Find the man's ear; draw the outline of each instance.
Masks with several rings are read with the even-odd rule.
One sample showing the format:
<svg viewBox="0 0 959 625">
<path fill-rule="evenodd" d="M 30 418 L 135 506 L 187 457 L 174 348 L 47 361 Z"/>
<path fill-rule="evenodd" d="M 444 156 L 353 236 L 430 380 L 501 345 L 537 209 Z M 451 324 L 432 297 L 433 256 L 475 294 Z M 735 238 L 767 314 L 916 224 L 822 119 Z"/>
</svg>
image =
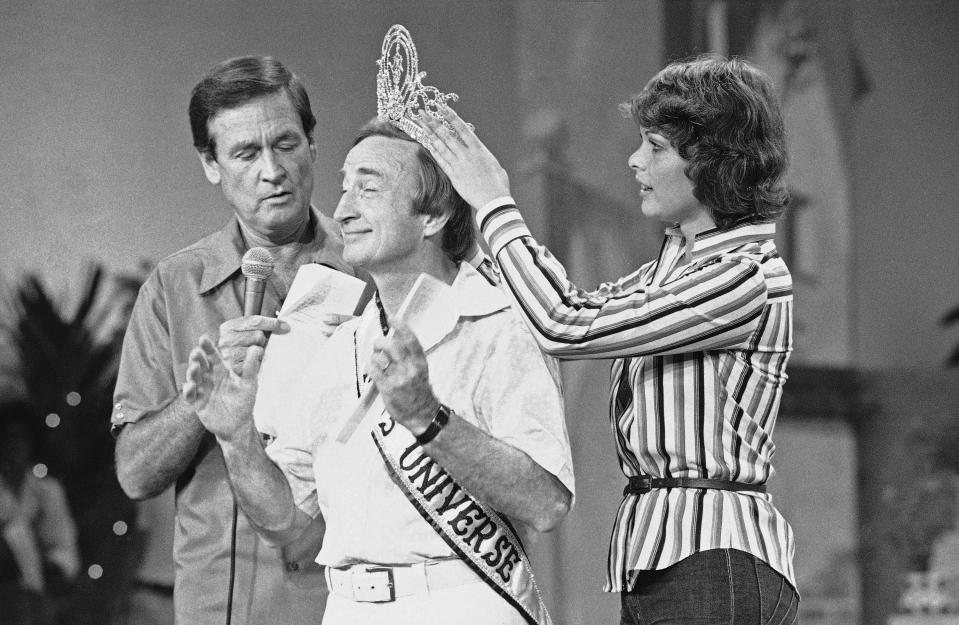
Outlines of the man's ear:
<svg viewBox="0 0 959 625">
<path fill-rule="evenodd" d="M 308 147 L 310 154 L 312 162 L 315 162 L 317 155 L 317 151 L 316 144 L 312 135 L 308 136 Z"/>
<path fill-rule="evenodd" d="M 448 209 L 439 215 L 423 214 L 424 237 L 429 237 L 437 234 L 444 228 L 448 221 L 451 213 Z"/>
<path fill-rule="evenodd" d="M 217 185 L 221 182 L 221 176 L 219 166 L 212 151 L 208 150 L 198 150 L 198 155 L 206 177 L 210 183 Z"/>
</svg>

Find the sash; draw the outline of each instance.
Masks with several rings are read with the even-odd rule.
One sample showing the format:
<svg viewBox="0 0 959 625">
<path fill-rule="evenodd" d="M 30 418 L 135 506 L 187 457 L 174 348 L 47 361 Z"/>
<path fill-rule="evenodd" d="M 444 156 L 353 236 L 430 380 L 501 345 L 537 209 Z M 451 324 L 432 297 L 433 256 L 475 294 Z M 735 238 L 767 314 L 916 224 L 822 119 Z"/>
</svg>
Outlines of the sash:
<svg viewBox="0 0 959 625">
<path fill-rule="evenodd" d="M 388 417 L 373 428 L 372 436 L 388 470 L 414 507 L 458 556 L 489 586 L 519 611 L 529 625 L 553 625 L 543 602 L 523 546 L 507 520 L 469 494 L 436 462 L 418 445 L 410 432 Z"/>
</svg>

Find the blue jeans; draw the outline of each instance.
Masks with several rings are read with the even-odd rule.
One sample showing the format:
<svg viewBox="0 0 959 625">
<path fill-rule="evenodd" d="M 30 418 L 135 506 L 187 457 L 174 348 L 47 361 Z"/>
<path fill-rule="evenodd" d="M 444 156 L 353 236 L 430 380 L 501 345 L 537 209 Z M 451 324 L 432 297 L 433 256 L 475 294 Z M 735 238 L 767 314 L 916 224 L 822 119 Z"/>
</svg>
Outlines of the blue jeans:
<svg viewBox="0 0 959 625">
<path fill-rule="evenodd" d="M 778 573 L 762 561 L 747 553 L 731 549 L 711 549 L 693 555 L 663 570 L 640 572 L 633 590 L 621 593 L 621 625 L 795 625 L 798 621 L 798 595 L 790 584 Z"/>
</svg>

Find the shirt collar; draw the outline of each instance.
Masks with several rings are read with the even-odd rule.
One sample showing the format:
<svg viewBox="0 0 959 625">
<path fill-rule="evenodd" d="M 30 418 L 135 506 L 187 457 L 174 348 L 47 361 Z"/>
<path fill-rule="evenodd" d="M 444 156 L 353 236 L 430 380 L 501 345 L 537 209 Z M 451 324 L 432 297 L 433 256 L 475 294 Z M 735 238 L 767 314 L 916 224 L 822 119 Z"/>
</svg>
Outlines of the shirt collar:
<svg viewBox="0 0 959 625">
<path fill-rule="evenodd" d="M 429 323 L 415 329 L 419 342 L 425 352 L 440 342 L 453 331 L 461 318 L 468 317 L 486 317 L 509 307 L 511 300 L 497 287 L 492 285 L 472 266 L 466 262 L 461 262 L 456 276 L 452 284 L 441 298 L 430 306 Z M 367 305 L 363 315 L 364 334 L 380 332 L 379 315 L 375 303 L 371 300 Z"/>
<path fill-rule="evenodd" d="M 775 222 L 763 223 L 745 224 L 724 230 L 717 228 L 710 229 L 699 233 L 693 236 L 691 241 L 686 238 L 679 228 L 669 228 L 665 231 L 667 236 L 675 238 L 677 244 L 686 244 L 685 256 L 690 263 L 702 258 L 739 247 L 747 243 L 769 240 L 775 237 Z"/>
<path fill-rule="evenodd" d="M 242 258 L 247 249 L 238 220 L 235 213 L 224 227 L 209 238 L 209 246 L 204 249 L 203 272 L 200 282 L 200 294 L 208 292 L 234 276 L 241 268 Z M 324 216 L 311 204 L 310 208 L 311 222 L 313 229 L 313 244 L 318 247 L 312 261 L 329 265 L 337 270 L 346 269 L 336 252 L 326 242 L 329 234 L 323 225 Z"/>
</svg>

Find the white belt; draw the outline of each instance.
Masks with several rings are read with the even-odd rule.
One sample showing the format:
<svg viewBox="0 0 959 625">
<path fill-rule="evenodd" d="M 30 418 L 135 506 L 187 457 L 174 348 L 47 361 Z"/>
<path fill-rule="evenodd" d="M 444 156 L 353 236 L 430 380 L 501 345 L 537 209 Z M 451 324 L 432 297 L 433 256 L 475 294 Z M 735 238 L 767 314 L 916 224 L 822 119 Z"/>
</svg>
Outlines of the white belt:
<svg viewBox="0 0 959 625">
<path fill-rule="evenodd" d="M 369 564 L 360 564 L 342 568 L 326 567 L 326 576 L 331 593 L 358 602 L 390 602 L 405 596 L 426 593 L 460 585 L 480 581 L 479 577 L 464 561 L 456 559 L 425 562 L 408 565 L 384 566 Z"/>
</svg>

